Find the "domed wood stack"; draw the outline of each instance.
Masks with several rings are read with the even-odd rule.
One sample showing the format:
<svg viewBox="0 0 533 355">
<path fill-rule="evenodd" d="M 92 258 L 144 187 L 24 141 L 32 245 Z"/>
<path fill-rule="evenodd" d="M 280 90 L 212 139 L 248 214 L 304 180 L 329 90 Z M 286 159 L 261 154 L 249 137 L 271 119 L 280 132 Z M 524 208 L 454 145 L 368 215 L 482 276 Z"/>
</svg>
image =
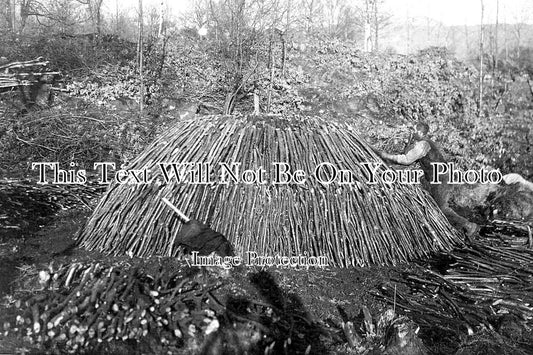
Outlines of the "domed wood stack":
<svg viewBox="0 0 533 355">
<path fill-rule="evenodd" d="M 210 224 L 213 229 L 224 234 L 242 257 L 248 250 L 267 256 L 327 256 L 330 266 L 362 266 L 370 264 L 391 264 L 429 255 L 433 252 L 451 248 L 461 240 L 431 198 L 416 185 L 378 183 L 374 185 L 368 184 L 369 174 L 361 163 L 382 161 L 348 124 L 313 118 L 257 116 L 205 116 L 179 122 L 165 132 L 130 165 L 129 169 L 150 169 L 151 182 L 147 184 L 112 184 L 79 235 L 80 246 L 116 255 L 126 253 L 143 257 L 154 255 L 175 256 L 180 252 L 175 242 L 181 225 L 175 213 L 162 202 L 161 198 L 166 197 L 188 216 Z M 158 163 L 210 163 L 212 185 L 172 181 L 165 183 Z M 264 168 L 266 184 L 221 183 L 221 168 L 219 163 L 241 163 L 240 170 Z M 307 174 L 305 183 L 273 184 L 273 162 L 288 163 L 292 172 L 298 169 Z M 353 171 L 353 184 L 323 183 L 328 177 L 327 171 L 322 171 L 320 179 L 313 175 L 317 166 L 324 162 L 331 163 L 330 167 Z M 381 166 L 379 173 L 388 167 Z"/>
</svg>

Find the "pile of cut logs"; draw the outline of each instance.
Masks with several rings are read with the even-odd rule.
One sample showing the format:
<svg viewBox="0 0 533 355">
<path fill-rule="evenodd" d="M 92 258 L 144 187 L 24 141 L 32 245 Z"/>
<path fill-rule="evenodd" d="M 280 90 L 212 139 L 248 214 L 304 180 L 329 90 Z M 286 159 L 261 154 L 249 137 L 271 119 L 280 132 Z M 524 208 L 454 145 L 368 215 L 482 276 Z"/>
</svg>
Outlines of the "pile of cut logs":
<svg viewBox="0 0 533 355">
<path fill-rule="evenodd" d="M 28 107 L 36 104 L 43 107 L 49 105 L 51 100 L 51 94 L 52 90 L 58 91 L 64 91 L 54 85 L 61 73 L 57 71 L 48 71 L 46 68 L 50 62 L 42 60 L 42 56 L 33 60 L 14 62 L 4 64 L 0 64 L 0 92 L 4 92 L 16 90 L 20 92 L 23 104 Z"/>
<path fill-rule="evenodd" d="M 14 62 L 0 65 L 0 88 L 9 88 L 23 86 L 30 86 L 38 82 L 44 75 L 53 76 L 60 75 L 60 72 L 47 72 L 45 69 L 49 62 L 43 60 L 41 56 L 33 60 Z M 36 68 L 41 68 L 37 72 Z"/>
<path fill-rule="evenodd" d="M 210 284 L 200 283 L 193 277 L 184 275 L 183 271 L 160 267 L 153 277 L 139 267 L 132 267 L 128 265 L 105 265 L 98 263 L 78 263 L 40 271 L 39 278 L 43 290 L 16 301 L 17 315 L 13 323 L 4 323 L 3 335 L 14 334 L 43 349 L 61 349 L 71 352 L 87 351 L 96 347 L 105 342 L 148 339 L 167 351 L 185 346 L 191 346 L 190 342 L 196 342 L 218 329 L 219 323 L 212 305 L 214 303 L 211 291 L 218 287 L 215 281 Z"/>
<path fill-rule="evenodd" d="M 533 326 L 533 295 L 530 290 L 533 279 L 533 250 L 530 246 L 531 229 L 524 224 L 499 222 L 487 227 L 482 236 L 482 242 L 474 241 L 464 248 L 440 255 L 440 259 L 434 258 L 432 268 L 425 265 L 414 265 L 400 277 L 394 280 L 395 284 L 383 284 L 375 295 L 396 306 L 402 313 L 406 314 L 424 328 L 438 327 L 460 334 L 470 332 L 481 324 L 487 328 L 495 327 L 503 315 L 511 314 L 528 327 Z"/>
</svg>

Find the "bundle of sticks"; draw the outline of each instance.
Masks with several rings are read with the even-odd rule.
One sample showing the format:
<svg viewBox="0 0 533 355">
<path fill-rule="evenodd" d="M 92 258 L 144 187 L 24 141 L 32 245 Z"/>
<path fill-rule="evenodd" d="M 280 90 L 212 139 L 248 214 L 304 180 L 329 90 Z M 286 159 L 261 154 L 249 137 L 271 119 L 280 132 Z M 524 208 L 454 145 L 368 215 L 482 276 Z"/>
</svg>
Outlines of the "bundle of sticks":
<svg viewBox="0 0 533 355">
<path fill-rule="evenodd" d="M 533 324 L 533 295 L 530 290 L 533 279 L 533 250 L 506 238 L 498 238 L 497 231 L 487 232 L 484 240 L 471 243 L 468 247 L 458 249 L 440 256 L 448 265 L 444 267 L 427 267 L 427 265 L 414 265 L 411 269 L 395 280 L 396 286 L 390 284 L 382 286 L 376 296 L 393 304 L 423 327 L 438 327 L 461 334 L 471 331 L 481 324 L 488 328 L 495 327 L 500 315 L 511 314 L 530 326 Z"/>
<path fill-rule="evenodd" d="M 39 271 L 39 280 L 44 286 L 43 290 L 17 301 L 18 314 L 14 322 L 4 324 L 4 334 L 15 333 L 30 343 L 50 349 L 59 348 L 71 351 L 94 349 L 99 343 L 152 337 L 162 349 L 176 349 L 182 347 L 189 341 L 195 341 L 216 330 L 219 325 L 213 304 L 211 292 L 219 286 L 215 281 L 201 284 L 192 277 L 184 275 L 183 271 L 161 266 L 153 276 L 138 267 L 132 267 L 127 264 L 106 265 L 98 263 L 85 263 L 77 262 L 70 265 Z"/>
<path fill-rule="evenodd" d="M 448 250 L 460 242 L 459 236 L 430 197 L 417 186 L 405 184 L 368 183 L 369 175 L 361 163 L 381 162 L 369 146 L 350 126 L 316 117 L 224 116 L 206 116 L 190 120 L 181 120 L 167 130 L 130 165 L 129 169 L 151 169 L 153 181 L 142 185 L 112 184 L 79 236 L 80 245 L 85 248 L 115 255 L 128 254 L 143 257 L 155 255 L 173 256 L 177 254 L 173 242 L 184 226 L 160 200 L 161 196 L 170 196 L 186 215 L 198 220 L 210 222 L 213 229 L 228 237 L 237 254 L 252 251 L 260 255 L 308 255 L 326 257 L 330 266 L 365 266 L 371 264 L 392 264 L 428 256 L 437 251 Z M 189 172 L 178 165 L 190 163 L 208 162 L 213 184 L 176 180 L 171 163 L 178 163 L 177 170 L 189 177 Z M 305 183 L 274 184 L 275 162 L 287 163 L 292 175 L 297 168 L 308 174 Z M 314 174 L 318 166 L 324 162 L 335 168 L 351 172 L 351 183 L 321 184 L 328 172 Z M 245 170 L 257 171 L 261 166 L 266 172 L 265 184 L 245 184 L 241 179 Z M 237 181 L 221 182 L 221 163 L 238 164 Z M 193 165 L 190 176 L 199 178 L 198 168 Z M 171 178 L 165 182 L 162 169 Z M 378 173 L 383 172 L 387 166 L 379 166 Z"/>
<path fill-rule="evenodd" d="M 23 207 L 30 207 L 31 204 L 45 205 L 51 208 L 68 208 L 82 205 L 89 209 L 93 208 L 89 205 L 105 191 L 105 187 L 94 183 L 83 185 L 67 185 L 52 184 L 40 185 L 35 183 L 34 181 L 26 180 L 0 179 L 0 193 L 4 198 L 0 203 L 0 207 L 4 207 L 4 210 L 11 208 L 10 204 L 16 204 L 22 195 L 27 204 Z"/>
</svg>

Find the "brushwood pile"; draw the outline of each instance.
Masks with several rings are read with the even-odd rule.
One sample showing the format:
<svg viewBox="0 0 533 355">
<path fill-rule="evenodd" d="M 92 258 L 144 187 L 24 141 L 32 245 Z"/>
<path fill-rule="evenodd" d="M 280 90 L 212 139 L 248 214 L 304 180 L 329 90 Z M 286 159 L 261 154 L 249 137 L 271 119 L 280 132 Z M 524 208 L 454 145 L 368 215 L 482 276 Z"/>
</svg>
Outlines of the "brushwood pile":
<svg viewBox="0 0 533 355">
<path fill-rule="evenodd" d="M 114 180 L 79 236 L 80 246 L 110 254 L 146 257 L 154 255 L 175 256 L 180 253 L 179 234 L 181 223 L 173 212 L 160 199 L 167 198 L 188 216 L 206 223 L 226 236 L 239 254 L 253 252 L 259 255 L 310 256 L 327 258 L 328 265 L 345 267 L 375 264 L 391 264 L 426 256 L 435 251 L 448 250 L 459 243 L 459 237 L 430 197 L 415 184 L 388 184 L 379 179 L 373 180 L 374 175 L 389 169 L 350 125 L 314 117 L 248 116 L 205 116 L 178 122 L 164 133 L 127 167 L 138 175 L 125 184 Z M 349 177 L 344 180 L 342 171 L 348 171 Z M 183 163 L 192 164 L 190 172 Z"/>
</svg>

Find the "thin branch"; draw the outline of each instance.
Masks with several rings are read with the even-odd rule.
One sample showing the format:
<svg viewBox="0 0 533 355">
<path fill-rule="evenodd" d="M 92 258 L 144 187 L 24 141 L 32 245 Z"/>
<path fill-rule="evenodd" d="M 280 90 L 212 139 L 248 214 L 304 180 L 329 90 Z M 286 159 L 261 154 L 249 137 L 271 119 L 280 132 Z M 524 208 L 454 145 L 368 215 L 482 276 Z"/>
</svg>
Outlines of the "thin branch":
<svg viewBox="0 0 533 355">
<path fill-rule="evenodd" d="M 15 134 L 15 138 L 19 141 L 20 141 L 28 145 L 41 147 L 42 148 L 53 152 L 57 152 L 58 151 L 54 149 L 46 146 L 34 143 L 21 139 L 19 136 Z"/>
</svg>

